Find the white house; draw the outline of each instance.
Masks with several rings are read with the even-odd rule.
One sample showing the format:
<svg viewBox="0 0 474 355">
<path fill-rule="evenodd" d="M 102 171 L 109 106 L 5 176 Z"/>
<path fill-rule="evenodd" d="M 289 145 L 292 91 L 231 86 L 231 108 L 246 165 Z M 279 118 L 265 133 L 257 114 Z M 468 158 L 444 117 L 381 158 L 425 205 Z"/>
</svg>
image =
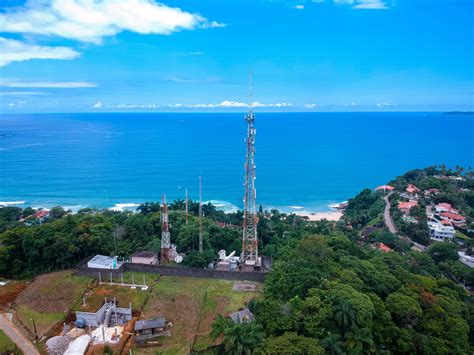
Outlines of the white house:
<svg viewBox="0 0 474 355">
<path fill-rule="evenodd" d="M 448 240 L 453 238 L 455 234 L 455 230 L 451 224 L 442 223 L 442 222 L 429 221 L 427 222 L 430 232 L 430 239 L 438 241 L 441 241 Z"/>
<path fill-rule="evenodd" d="M 118 257 L 116 256 L 112 257 L 101 255 L 96 255 L 90 260 L 89 260 L 87 264 L 88 268 L 109 269 L 116 269 L 120 267 L 121 265 L 122 264 L 117 261 Z"/>
<path fill-rule="evenodd" d="M 466 254 L 462 251 L 458 251 L 459 259 L 462 263 L 472 268 L 474 268 L 474 257 Z"/>
<path fill-rule="evenodd" d="M 437 214 L 444 212 L 446 212 L 458 214 L 459 212 L 455 209 L 453 208 L 451 204 L 447 203 L 440 203 L 434 206 Z"/>
</svg>

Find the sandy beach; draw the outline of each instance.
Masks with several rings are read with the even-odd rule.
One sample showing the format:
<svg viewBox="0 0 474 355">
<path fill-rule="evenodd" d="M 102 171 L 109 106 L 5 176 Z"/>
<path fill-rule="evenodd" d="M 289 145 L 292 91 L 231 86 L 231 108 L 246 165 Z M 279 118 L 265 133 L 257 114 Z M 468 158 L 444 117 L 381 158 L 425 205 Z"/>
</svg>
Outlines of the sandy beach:
<svg viewBox="0 0 474 355">
<path fill-rule="evenodd" d="M 337 221 L 342 217 L 343 213 L 339 211 L 332 211 L 330 212 L 313 212 L 315 213 L 307 212 L 296 212 L 296 214 L 303 217 L 307 217 L 311 221 L 318 221 L 326 219 L 326 220 L 333 221 Z"/>
</svg>

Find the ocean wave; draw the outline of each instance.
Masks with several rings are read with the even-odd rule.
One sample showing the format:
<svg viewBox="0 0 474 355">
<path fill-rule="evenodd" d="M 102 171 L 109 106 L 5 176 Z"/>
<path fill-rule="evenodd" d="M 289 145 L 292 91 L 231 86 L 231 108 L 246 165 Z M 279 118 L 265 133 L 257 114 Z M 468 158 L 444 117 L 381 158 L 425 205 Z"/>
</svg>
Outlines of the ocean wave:
<svg viewBox="0 0 474 355">
<path fill-rule="evenodd" d="M 304 209 L 304 206 L 288 206 L 292 209 L 295 209 L 300 210 Z"/>
<path fill-rule="evenodd" d="M 126 211 L 134 210 L 141 205 L 138 203 L 118 203 L 120 204 L 115 204 L 114 206 L 109 208 L 109 210 L 121 212 Z"/>
<path fill-rule="evenodd" d="M 26 201 L 0 201 L 0 206 L 9 206 L 22 205 L 26 203 Z"/>
<path fill-rule="evenodd" d="M 239 209 L 238 207 L 231 203 L 226 201 L 218 200 L 210 200 L 203 203 L 206 203 L 204 204 L 210 203 L 216 207 L 216 209 L 220 210 L 226 213 L 234 213 L 238 211 Z"/>
</svg>

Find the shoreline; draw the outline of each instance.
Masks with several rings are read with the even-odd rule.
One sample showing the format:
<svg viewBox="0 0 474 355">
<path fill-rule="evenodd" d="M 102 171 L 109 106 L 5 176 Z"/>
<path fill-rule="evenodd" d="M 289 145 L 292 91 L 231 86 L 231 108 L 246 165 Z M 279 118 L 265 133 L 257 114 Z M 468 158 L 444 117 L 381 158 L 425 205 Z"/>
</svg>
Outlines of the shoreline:
<svg viewBox="0 0 474 355">
<path fill-rule="evenodd" d="M 330 211 L 328 212 L 296 212 L 295 214 L 302 217 L 306 217 L 311 221 L 322 221 L 320 220 L 336 221 L 340 220 L 342 218 L 343 212 L 339 211 Z"/>
</svg>

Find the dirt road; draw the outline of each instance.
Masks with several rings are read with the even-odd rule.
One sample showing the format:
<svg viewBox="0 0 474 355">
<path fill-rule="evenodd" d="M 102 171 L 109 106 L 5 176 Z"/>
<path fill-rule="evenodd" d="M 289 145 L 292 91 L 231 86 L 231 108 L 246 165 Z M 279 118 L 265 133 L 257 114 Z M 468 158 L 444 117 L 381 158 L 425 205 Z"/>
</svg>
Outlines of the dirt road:
<svg viewBox="0 0 474 355">
<path fill-rule="evenodd" d="M 33 355 L 38 355 L 40 354 L 27 337 L 22 334 L 11 321 L 8 314 L 0 314 L 0 327 L 5 333 L 21 350 L 24 354 Z"/>
</svg>

